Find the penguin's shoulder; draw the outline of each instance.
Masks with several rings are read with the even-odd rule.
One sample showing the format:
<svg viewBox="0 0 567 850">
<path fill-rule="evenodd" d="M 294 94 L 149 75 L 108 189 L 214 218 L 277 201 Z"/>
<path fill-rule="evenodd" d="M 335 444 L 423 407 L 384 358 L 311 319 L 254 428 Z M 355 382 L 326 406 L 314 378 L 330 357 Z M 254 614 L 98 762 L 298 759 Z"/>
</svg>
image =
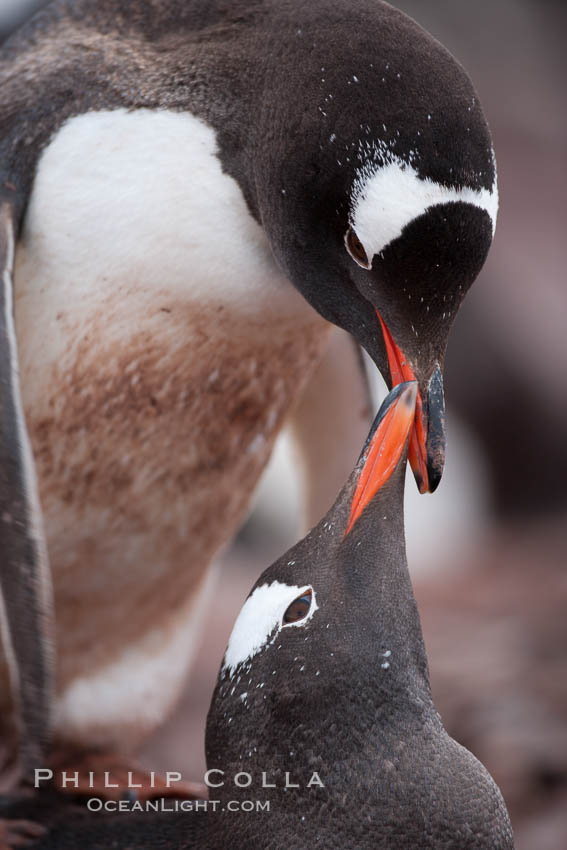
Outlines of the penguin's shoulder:
<svg viewBox="0 0 567 850">
<path fill-rule="evenodd" d="M 121 109 L 171 110 L 188 112 L 218 126 L 230 106 L 231 94 L 223 83 L 227 65 L 242 63 L 242 50 L 238 34 L 242 26 L 238 21 L 221 25 L 222 11 L 216 4 L 208 11 L 202 3 L 152 2 L 136 9 L 119 0 L 97 3 L 90 0 L 74 0 L 74 2 L 48 4 L 0 46 L 0 177 L 5 175 L 16 185 L 18 194 L 17 218 L 23 214 L 41 154 L 68 119 L 92 112 Z"/>
</svg>

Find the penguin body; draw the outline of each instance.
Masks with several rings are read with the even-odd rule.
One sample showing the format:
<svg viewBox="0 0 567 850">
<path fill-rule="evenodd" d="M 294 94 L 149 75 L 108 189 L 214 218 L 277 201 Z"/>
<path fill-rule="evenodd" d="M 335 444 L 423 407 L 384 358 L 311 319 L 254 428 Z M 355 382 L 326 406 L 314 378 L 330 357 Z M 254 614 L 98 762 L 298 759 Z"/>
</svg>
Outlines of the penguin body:
<svg viewBox="0 0 567 850">
<path fill-rule="evenodd" d="M 25 727 L 46 725 L 53 684 L 47 650 L 38 675 L 30 675 L 38 645 L 51 646 L 50 574 L 56 608 L 57 694 L 53 722 L 57 739 L 83 747 L 131 748 L 164 718 L 184 679 L 195 620 L 210 558 L 238 525 L 285 414 L 300 393 L 325 344 L 326 319 L 346 328 L 367 349 L 391 385 L 415 376 L 420 392 L 410 460 L 422 489 L 434 489 L 442 471 L 444 444 L 441 368 L 448 331 L 462 298 L 484 261 L 494 230 L 497 197 L 495 167 L 488 128 L 469 79 L 448 53 L 412 21 L 385 3 L 322 0 L 315 7 L 289 2 L 216 3 L 149 0 L 141 8 L 120 0 L 55 0 L 5 42 L 0 53 L 0 198 L 3 226 L 0 248 L 3 286 L 2 367 L 6 372 L 0 446 L 8 471 L 0 489 L 1 545 L 22 580 L 0 579 L 7 612 L 6 648 L 13 692 L 19 692 Z"/>
<path fill-rule="evenodd" d="M 173 850 L 219 850 L 224 847 L 278 850 L 284 846 L 299 850 L 314 846 L 376 850 L 513 850 L 513 838 L 505 805 L 495 783 L 481 764 L 446 733 L 432 702 L 426 653 L 406 562 L 403 521 L 403 489 L 407 439 L 415 411 L 416 383 L 397 386 L 384 402 L 358 464 L 334 504 L 320 523 L 260 576 L 237 617 L 220 670 L 207 721 L 206 737 L 208 801 L 189 802 L 185 813 L 129 819 L 123 814 L 102 824 L 99 815 L 72 820 L 68 808 L 58 815 L 58 823 L 38 845 L 38 850 L 78 846 L 91 850 L 110 845 L 144 848 L 167 846 Z M 34 816 L 29 801 L 18 816 Z"/>
<path fill-rule="evenodd" d="M 270 798 L 274 814 L 268 823 L 264 812 L 222 814 L 209 820 L 218 847 L 224 835 L 237 834 L 239 846 L 305 848 L 310 846 L 372 848 L 491 848 L 514 847 L 508 815 L 498 788 L 482 765 L 446 733 L 432 701 L 425 648 L 406 562 L 403 521 L 404 460 L 387 457 L 399 438 L 391 440 L 406 405 L 415 405 L 415 385 L 402 384 L 386 398 L 355 471 L 320 524 L 262 574 L 245 603 L 231 635 L 208 716 L 206 748 L 209 772 L 222 767 L 222 779 L 243 772 L 255 778 L 250 786 L 240 790 L 231 781 L 214 790 L 223 808 L 231 797 L 241 802 L 254 796 Z M 370 476 L 353 522 L 360 484 L 370 471 Z M 385 470 L 385 478 L 371 482 L 379 466 Z M 263 788 L 264 778 L 275 787 Z"/>
<path fill-rule="evenodd" d="M 167 709 L 183 681 L 190 654 L 175 649 L 194 633 L 199 590 L 214 552 L 236 529 L 287 411 L 320 356 L 328 327 L 274 266 L 263 231 L 250 216 L 235 181 L 223 173 L 215 152 L 213 131 L 196 118 L 180 113 L 119 110 L 73 118 L 48 147 L 39 167 L 16 262 L 16 321 L 24 404 L 38 474 L 53 581 L 59 646 L 57 726 L 78 743 L 86 739 L 100 747 L 123 746 L 134 731 L 131 716 L 145 707 L 150 721 L 139 715 L 138 740 Z M 177 680 L 162 679 L 156 689 L 155 665 L 177 655 Z M 208 233 L 218 239 L 218 255 L 211 258 Z M 117 236 L 125 219 L 133 242 Z M 155 155 L 158 163 L 149 177 L 144 173 Z M 50 328 L 49 334 L 37 334 L 40 325 Z M 84 175 L 85 156 L 91 167 Z"/>
</svg>

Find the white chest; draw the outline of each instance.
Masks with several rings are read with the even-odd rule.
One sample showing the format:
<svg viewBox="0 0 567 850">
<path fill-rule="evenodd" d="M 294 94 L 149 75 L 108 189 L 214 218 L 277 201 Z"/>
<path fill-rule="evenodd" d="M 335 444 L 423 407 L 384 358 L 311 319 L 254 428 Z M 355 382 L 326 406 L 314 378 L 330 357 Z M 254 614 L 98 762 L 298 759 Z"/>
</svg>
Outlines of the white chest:
<svg viewBox="0 0 567 850">
<path fill-rule="evenodd" d="M 249 214 L 237 183 L 220 169 L 213 130 L 189 114 L 123 110 L 87 114 L 71 120 L 60 131 L 42 157 L 16 258 L 16 319 L 25 410 L 36 460 L 54 580 L 59 631 L 68 635 L 80 632 L 82 646 L 118 624 L 125 642 L 150 621 L 192 593 L 214 551 L 235 531 L 286 411 L 320 355 L 327 327 L 277 269 L 263 231 Z M 73 675 L 73 663 L 60 665 L 63 678 Z M 159 582 L 160 599 L 151 594 Z"/>
<path fill-rule="evenodd" d="M 314 321 L 313 311 L 277 269 L 264 233 L 250 215 L 236 181 L 222 171 L 213 130 L 193 115 L 168 112 L 118 110 L 83 114 L 64 125 L 41 158 L 17 259 L 17 294 L 20 331 L 25 333 L 32 300 L 43 321 L 57 322 L 57 313 L 72 308 L 74 322 L 87 324 L 95 311 L 102 312 L 111 323 L 121 301 L 130 301 L 124 315 L 132 315 L 156 305 L 162 297 L 189 305 L 222 306 L 247 319 L 262 319 L 262 325 L 291 321 L 304 325 Z M 58 345 L 50 336 L 47 345 Z"/>
</svg>

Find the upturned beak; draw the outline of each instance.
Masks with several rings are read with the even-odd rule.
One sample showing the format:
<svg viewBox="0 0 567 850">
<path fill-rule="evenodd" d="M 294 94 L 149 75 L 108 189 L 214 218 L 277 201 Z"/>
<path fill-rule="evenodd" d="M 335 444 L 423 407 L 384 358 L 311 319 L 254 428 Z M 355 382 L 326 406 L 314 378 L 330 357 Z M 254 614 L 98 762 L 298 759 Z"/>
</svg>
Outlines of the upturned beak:
<svg viewBox="0 0 567 850">
<path fill-rule="evenodd" d="M 420 387 L 417 392 L 414 423 L 410 436 L 408 458 L 420 493 L 434 492 L 440 482 L 444 466 L 445 452 L 445 415 L 442 372 L 437 362 L 429 379 L 424 388 Z M 380 313 L 376 311 L 382 329 L 390 371 L 392 387 L 404 382 L 418 380 L 406 356 L 396 343 Z"/>
<path fill-rule="evenodd" d="M 375 421 L 372 431 L 362 452 L 363 464 L 352 499 L 350 515 L 345 532 L 346 537 L 366 507 L 396 469 L 404 450 L 414 424 L 418 391 L 416 382 L 398 384 L 386 398 Z"/>
</svg>

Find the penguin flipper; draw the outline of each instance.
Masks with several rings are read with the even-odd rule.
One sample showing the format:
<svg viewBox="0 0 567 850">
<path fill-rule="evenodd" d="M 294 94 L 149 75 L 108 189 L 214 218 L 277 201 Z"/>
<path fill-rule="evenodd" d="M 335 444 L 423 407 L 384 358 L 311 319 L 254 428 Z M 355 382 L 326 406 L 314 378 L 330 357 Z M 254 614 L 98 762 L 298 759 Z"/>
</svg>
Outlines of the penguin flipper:
<svg viewBox="0 0 567 850">
<path fill-rule="evenodd" d="M 368 433 L 373 414 L 373 406 L 370 389 L 360 347 L 349 334 L 334 326 L 330 332 L 329 344 L 288 423 L 291 437 L 299 455 L 301 470 L 301 488 L 303 492 L 303 533 L 315 525 L 328 510 L 351 472 Z"/>
<path fill-rule="evenodd" d="M 42 764 L 42 758 L 47 741 L 53 690 L 51 622 L 51 584 L 32 452 L 24 418 L 18 368 L 18 355 L 13 312 L 13 272 L 16 226 L 14 205 L 0 197 L 0 645 L 0 665 L 7 667 L 11 691 L 8 710 L 12 716 L 1 718 L 2 725 L 15 735 L 20 770 L 24 775 L 34 767 Z"/>
</svg>

